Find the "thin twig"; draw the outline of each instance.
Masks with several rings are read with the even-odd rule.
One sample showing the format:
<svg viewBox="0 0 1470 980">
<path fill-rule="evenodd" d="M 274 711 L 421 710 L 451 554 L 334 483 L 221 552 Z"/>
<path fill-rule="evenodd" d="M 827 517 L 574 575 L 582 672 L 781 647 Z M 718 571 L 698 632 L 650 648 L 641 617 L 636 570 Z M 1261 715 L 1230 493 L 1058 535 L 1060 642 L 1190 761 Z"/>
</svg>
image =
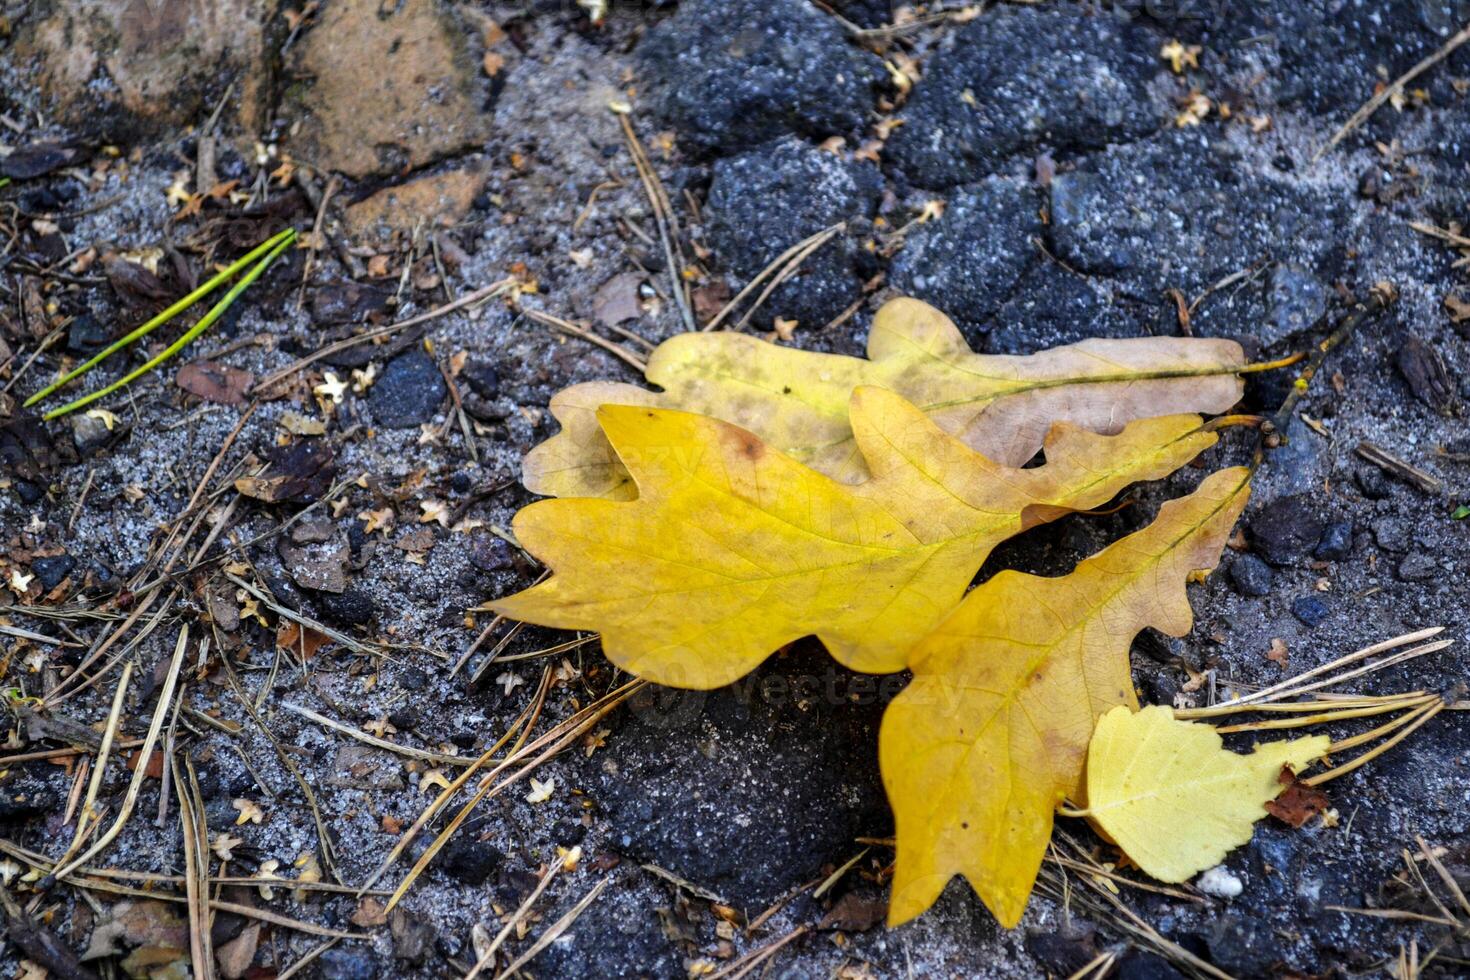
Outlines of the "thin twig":
<svg viewBox="0 0 1470 980">
<path fill-rule="evenodd" d="M 1319 149 L 1312 157 L 1313 164 L 1370 117 L 1384 104 L 1401 93 L 1409 82 L 1446 58 L 1470 38 L 1470 25 L 1467 25 L 1449 39 L 1440 49 L 1423 59 L 1393 82 L 1381 89 L 1351 116 L 1326 144 Z"/>
</svg>

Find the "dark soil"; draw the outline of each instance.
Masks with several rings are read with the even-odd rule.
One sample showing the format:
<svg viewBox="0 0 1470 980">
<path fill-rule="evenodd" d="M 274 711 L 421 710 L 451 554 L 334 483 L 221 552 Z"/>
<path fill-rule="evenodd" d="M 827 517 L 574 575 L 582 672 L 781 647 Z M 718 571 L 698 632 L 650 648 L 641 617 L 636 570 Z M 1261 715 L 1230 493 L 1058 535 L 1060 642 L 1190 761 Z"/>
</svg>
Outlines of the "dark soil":
<svg viewBox="0 0 1470 980">
<path fill-rule="evenodd" d="M 118 738 L 143 736 L 181 628 L 211 640 L 205 663 L 189 654 L 175 756 L 193 761 L 211 837 L 235 835 L 230 874 L 309 871 L 323 846 L 288 757 L 318 798 L 342 884 L 359 885 L 457 770 L 365 745 L 291 710 L 295 706 L 415 749 L 472 759 L 496 743 L 550 675 L 537 735 L 624 681 L 591 643 L 538 659 L 511 659 L 575 639 L 546 629 L 496 630 L 457 673 L 450 669 L 490 621 L 476 605 L 530 584 L 541 572 L 502 535 L 529 495 L 517 484 L 520 457 L 554 430 L 547 399 L 578 380 L 639 378 L 610 352 L 539 324 L 516 306 L 625 329 L 655 343 L 685 328 L 670 283 L 688 278 L 701 320 L 797 241 L 842 225 L 745 327 L 808 348 L 859 353 L 873 313 L 890 294 L 917 295 L 949 312 L 977 350 L 1017 354 L 1094 336 L 1229 335 L 1263 360 L 1310 348 L 1379 281 L 1392 282 L 1400 301 L 1331 354 L 1259 477 L 1239 545 L 1192 595 L 1197 624 L 1181 642 L 1145 635 L 1134 647 L 1135 682 L 1146 701 L 1187 705 L 1304 671 L 1378 640 L 1436 624 L 1463 640 L 1470 525 L 1455 509 L 1470 498 L 1470 330 L 1470 289 L 1454 246 L 1413 226 L 1459 231 L 1470 203 L 1470 44 L 1431 69 L 1319 159 L 1316 155 L 1357 107 L 1460 30 L 1470 12 L 1454 0 L 996 4 L 918 22 L 878 0 L 615 2 L 604 25 L 572 2 L 384 2 L 232 0 L 218 4 L 0 1 L 0 232 L 0 661 L 11 700 L 4 757 L 76 746 L 91 756 L 120 674 L 113 666 L 86 692 L 29 716 L 22 697 L 45 697 L 142 601 L 154 603 L 108 654 L 136 662 Z M 562 849 L 583 848 L 500 955 L 516 957 L 600 880 L 607 888 L 525 971 L 535 976 L 706 976 L 804 926 L 769 962 L 770 976 L 1066 976 L 1108 951 L 1115 977 L 1171 977 L 1190 970 L 1106 916 L 1037 894 L 1020 929 L 1004 931 L 959 880 L 925 916 L 895 931 L 881 925 L 892 823 L 876 769 L 876 725 L 905 679 L 853 676 L 806 642 L 726 690 L 644 695 L 534 774 L 555 786 L 543 803 L 522 783 L 480 807 L 385 921 L 348 894 L 226 886 L 222 898 L 354 934 L 305 967 L 307 977 L 461 976 Z M 1268 819 L 1224 864 L 1242 893 L 1188 902 L 1125 885 L 1119 899 L 1170 942 L 1235 977 L 1384 975 L 1412 945 L 1428 976 L 1464 975 L 1466 932 L 1342 909 L 1439 914 L 1402 859 L 1422 838 L 1470 889 L 1470 723 L 1448 710 L 1383 756 L 1326 788 L 1339 819 L 1294 829 Z M 18 402 L 285 226 L 306 236 L 185 354 L 84 413 L 45 423 Z M 124 896 L 40 882 L 0 857 L 6 891 L 49 937 L 11 916 L 0 971 L 118 938 L 108 970 L 175 976 L 183 904 L 126 931 Z M 89 776 L 71 756 L 0 763 L 0 841 L 56 858 L 67 848 Z M 1133 494 L 1134 507 L 1062 520 L 1005 545 L 986 566 L 1060 575 L 1198 481 L 1192 470 Z M 184 874 L 178 792 L 148 778 L 122 834 L 90 864 L 138 873 Z M 272 977 L 321 944 L 322 938 L 221 912 L 213 932 L 232 976 Z M 516 291 L 322 358 L 256 399 L 225 366 L 258 379 L 345 337 L 424 313 L 508 277 Z M 687 268 L 671 268 L 613 105 L 625 105 L 684 229 Z M 1466 654 L 1457 646 L 1360 680 L 1359 691 L 1432 690 L 1463 698 Z M 176 320 L 40 407 L 103 387 L 180 336 Z M 122 749 L 102 776 L 97 806 L 113 821 L 131 775 Z M 1292 378 L 1253 376 L 1241 411 L 1274 411 Z M 1372 465 L 1356 451 L 1368 441 L 1425 473 L 1427 481 Z M 341 635 L 302 661 L 301 617 Z M 1235 431 L 1207 462 L 1245 461 L 1255 436 Z M 1177 73 L 1159 52 L 1173 40 L 1198 49 Z M 179 519 L 216 456 L 202 507 Z M 262 821 L 237 825 L 239 799 L 261 806 Z M 264 476 L 271 493 L 235 494 L 245 476 Z M 820 899 L 812 886 L 862 854 Z M 161 580 L 179 533 L 190 552 Z M 422 841 L 379 884 L 394 888 Z M 1072 826 L 1103 861 L 1117 854 Z M 205 359 L 184 390 L 179 369 Z"/>
</svg>

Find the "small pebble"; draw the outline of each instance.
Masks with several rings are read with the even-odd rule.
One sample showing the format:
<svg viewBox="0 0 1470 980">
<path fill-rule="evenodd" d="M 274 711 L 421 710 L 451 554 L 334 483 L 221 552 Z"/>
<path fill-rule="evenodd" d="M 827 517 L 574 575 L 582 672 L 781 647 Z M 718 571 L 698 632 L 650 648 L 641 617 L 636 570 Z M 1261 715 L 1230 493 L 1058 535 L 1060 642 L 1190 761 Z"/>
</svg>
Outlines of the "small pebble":
<svg viewBox="0 0 1470 980">
<path fill-rule="evenodd" d="M 1308 627 L 1315 627 L 1325 620 L 1331 611 L 1326 603 L 1315 596 L 1303 596 L 1293 601 L 1291 609 L 1294 616 Z"/>
<path fill-rule="evenodd" d="M 1353 541 L 1353 524 L 1349 521 L 1333 521 L 1326 526 L 1313 552 L 1313 558 L 1328 561 L 1340 561 L 1350 557 Z"/>
<path fill-rule="evenodd" d="M 1243 884 L 1241 880 L 1223 866 L 1217 866 L 1202 873 L 1195 881 L 1195 886 L 1203 893 L 1222 898 L 1233 898 L 1239 896 L 1243 891 Z"/>
<path fill-rule="evenodd" d="M 1430 580 L 1441 572 L 1438 563 L 1430 556 L 1421 552 L 1416 552 L 1405 557 L 1398 567 L 1398 575 L 1401 580 L 1408 582 L 1418 582 Z"/>
<path fill-rule="evenodd" d="M 29 567 L 30 571 L 35 574 L 39 583 L 46 592 L 61 584 L 76 566 L 76 560 L 68 554 L 33 559 Z"/>
<path fill-rule="evenodd" d="M 1268 595 L 1272 590 L 1274 582 L 1274 573 L 1269 565 L 1254 555 L 1243 554 L 1236 557 L 1232 562 L 1229 569 L 1230 580 L 1235 590 L 1241 595 L 1258 597 Z"/>
</svg>

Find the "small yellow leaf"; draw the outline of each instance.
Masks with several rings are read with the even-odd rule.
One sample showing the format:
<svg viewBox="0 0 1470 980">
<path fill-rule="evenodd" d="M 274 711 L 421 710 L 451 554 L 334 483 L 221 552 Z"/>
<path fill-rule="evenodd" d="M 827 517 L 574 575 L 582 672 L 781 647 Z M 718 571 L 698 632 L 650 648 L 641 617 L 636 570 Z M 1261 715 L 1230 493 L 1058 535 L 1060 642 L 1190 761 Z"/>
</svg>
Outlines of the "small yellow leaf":
<svg viewBox="0 0 1470 980">
<path fill-rule="evenodd" d="M 24 596 L 34 578 L 34 574 L 26 574 L 16 567 L 11 567 L 9 571 L 9 579 L 8 586 L 17 596 Z"/>
<path fill-rule="evenodd" d="M 444 527 L 448 527 L 450 523 L 450 513 L 447 505 L 441 500 L 431 498 L 419 502 L 422 513 L 418 520 L 419 523 L 437 523 Z"/>
<path fill-rule="evenodd" d="M 1199 871 L 1218 865 L 1231 849 L 1249 842 L 1255 822 L 1267 814 L 1263 805 L 1280 794 L 1282 766 L 1298 770 L 1327 753 L 1331 739 L 1324 735 L 1261 743 L 1247 756 L 1225 750 L 1220 736 L 1211 725 L 1176 720 L 1169 709 L 1155 706 L 1135 713 L 1124 707 L 1114 708 L 1100 719 L 1090 745 L 1087 766 L 1087 814 L 1146 874 L 1165 882 L 1183 882 Z"/>
<path fill-rule="evenodd" d="M 245 798 L 240 798 L 232 800 L 232 806 L 240 812 L 234 824 L 238 826 L 248 822 L 260 825 L 264 816 L 264 812 L 259 805 Z"/>
<path fill-rule="evenodd" d="M 326 371 L 323 376 L 323 382 L 313 387 L 313 393 L 321 398 L 328 399 L 333 403 L 340 403 L 349 386 L 347 382 L 343 381 L 332 371 Z"/>
<path fill-rule="evenodd" d="M 640 497 L 630 503 L 586 498 L 539 501 L 519 511 L 513 524 L 517 540 L 556 573 L 541 584 L 488 605 L 499 615 L 541 625 L 601 632 L 606 655 L 621 668 L 666 686 L 707 690 L 735 681 L 781 646 L 815 634 L 844 666 L 863 672 L 893 672 L 906 667 L 905 651 L 954 607 L 992 548 L 1005 539 L 1072 510 L 1099 506 L 1132 482 L 1165 476 L 1217 441 L 1192 415 L 1134 421 L 1118 436 L 1102 436 L 1060 424 L 1046 437 L 1046 464 L 1024 470 L 999 465 L 944 433 L 914 405 L 883 389 L 863 387 L 853 392 L 850 413 L 857 448 L 873 477 L 859 486 L 845 486 L 768 447 L 750 432 L 716 419 L 675 411 L 609 404 L 600 413 L 607 436 L 636 481 Z"/>
<path fill-rule="evenodd" d="M 91 418 L 95 418 L 101 421 L 109 433 L 114 430 L 118 422 L 117 416 L 113 413 L 104 409 L 91 409 L 86 412 L 85 416 Z"/>
<path fill-rule="evenodd" d="M 447 789 L 451 786 L 451 782 L 442 769 L 434 768 L 426 771 L 420 776 L 418 787 L 421 793 L 431 788 Z"/>
<path fill-rule="evenodd" d="M 389 507 L 385 507 L 379 510 L 364 510 L 357 515 L 358 519 L 364 521 L 363 535 L 370 534 L 376 530 L 382 530 L 386 535 L 387 529 L 392 527 L 395 517 L 394 511 Z"/>
<path fill-rule="evenodd" d="M 1050 838 L 1054 806 L 1077 792 L 1096 718 L 1116 705 L 1135 706 L 1128 654 L 1133 637 L 1148 625 L 1172 636 L 1186 635 L 1193 621 L 1184 583 L 1190 570 L 1213 567 L 1249 494 L 1249 471 L 1238 466 L 1212 475 L 1190 496 L 1165 503 L 1153 523 L 1081 563 L 1067 577 L 1045 578 L 1006 570 L 974 589 L 909 655 L 914 679 L 885 712 L 880 733 L 880 768 L 895 818 L 897 856 L 889 913 L 892 926 L 909 920 L 933 904 L 953 874 L 963 874 L 1003 926 L 1014 927 L 1024 910 Z"/>
<path fill-rule="evenodd" d="M 228 833 L 224 833 L 215 837 L 211 844 L 211 848 L 221 861 L 231 861 L 233 856 L 233 849 L 243 843 L 244 839 Z"/>
<path fill-rule="evenodd" d="M 547 801 L 551 798 L 555 790 L 555 779 L 549 779 L 543 782 L 533 776 L 529 778 L 533 790 L 525 798 L 528 803 L 537 804 Z"/>
<path fill-rule="evenodd" d="M 955 324 L 941 312 L 915 299 L 890 300 L 876 314 L 867 343 L 868 359 L 800 350 L 731 331 L 683 333 L 665 341 L 650 355 L 645 377 L 662 390 L 661 394 L 625 383 L 593 382 L 575 385 L 554 395 L 549 407 L 563 430 L 534 449 L 523 462 L 523 482 L 532 492 L 548 496 L 631 498 L 636 492 L 623 463 L 607 442 L 596 413 L 605 404 L 654 406 L 692 412 L 742 425 L 772 447 L 843 483 L 858 484 L 869 476 L 863 454 L 857 451 L 847 412 L 852 391 L 863 384 L 884 388 L 915 404 L 943 430 L 996 462 L 1019 467 L 1035 455 L 1052 423 L 1065 422 L 1102 433 L 1115 433 L 1133 419 L 1187 412 L 1224 412 L 1237 402 L 1244 387 L 1233 371 L 1244 363 L 1241 347 L 1231 340 L 1190 338 L 1092 339 L 1026 356 L 974 354 Z"/>
</svg>

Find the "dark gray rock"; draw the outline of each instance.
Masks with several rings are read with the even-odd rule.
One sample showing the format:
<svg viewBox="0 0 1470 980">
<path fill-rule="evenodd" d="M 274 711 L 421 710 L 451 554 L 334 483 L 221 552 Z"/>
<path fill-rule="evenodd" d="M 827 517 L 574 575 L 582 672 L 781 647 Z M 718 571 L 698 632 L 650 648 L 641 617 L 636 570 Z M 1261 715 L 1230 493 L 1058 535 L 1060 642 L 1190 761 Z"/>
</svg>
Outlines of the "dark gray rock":
<svg viewBox="0 0 1470 980">
<path fill-rule="evenodd" d="M 654 110 L 677 130 L 682 141 L 701 150 L 735 151 L 786 133 L 816 138 L 860 131 L 874 107 L 875 89 L 886 77 L 880 60 L 852 44 L 836 20 L 801 0 L 694 0 L 681 4 L 676 14 L 649 32 L 638 52 L 653 83 Z"/>
<path fill-rule="evenodd" d="M 330 619 L 342 624 L 353 625 L 366 625 L 371 621 L 375 613 L 374 603 L 369 596 L 356 590 L 349 589 L 339 594 L 327 592 L 318 596 L 322 609 Z"/>
<path fill-rule="evenodd" d="M 0 823 L 21 820 L 52 812 L 61 805 L 59 794 L 48 786 L 46 782 L 28 771 L 12 775 L 0 789 Z"/>
<path fill-rule="evenodd" d="M 1259 339 L 1267 346 L 1271 346 L 1291 339 L 1311 328 L 1326 311 L 1331 297 L 1328 285 L 1303 266 L 1293 262 L 1275 266 L 1271 271 L 1268 292 L 1268 318 L 1258 331 Z"/>
<path fill-rule="evenodd" d="M 320 967 L 319 976 L 326 980 L 376 980 L 381 974 L 378 961 L 369 951 L 348 945 L 335 947 L 324 951 L 317 961 Z"/>
<path fill-rule="evenodd" d="M 1248 529 L 1253 550 L 1267 562 L 1278 567 L 1289 566 L 1307 557 L 1322 535 L 1324 525 L 1316 516 L 1306 495 L 1292 495 L 1275 499 L 1250 519 Z"/>
<path fill-rule="evenodd" d="M 1412 544 L 1411 530 L 1407 523 L 1394 517 L 1386 517 L 1374 522 L 1372 528 L 1376 544 L 1385 551 L 1396 552 L 1406 552 Z"/>
<path fill-rule="evenodd" d="M 1162 957 L 1139 949 L 1133 949 L 1128 952 L 1118 961 L 1115 976 L 1118 980 L 1185 980 L 1185 976 Z"/>
<path fill-rule="evenodd" d="M 875 209 L 881 186 L 878 171 L 869 164 L 849 161 L 790 137 L 716 163 L 705 210 L 709 221 L 707 242 L 740 281 L 748 281 L 791 246 L 842 220 L 864 225 Z M 838 235 L 807 258 L 796 275 L 774 292 L 760 315 L 796 318 L 807 327 L 820 328 L 860 297 L 864 274 L 860 265 L 866 258 L 856 234 Z"/>
<path fill-rule="evenodd" d="M 903 113 L 907 122 L 888 141 L 885 155 L 916 185 L 938 189 L 972 181 L 998 170 L 1007 159 L 1045 146 L 1064 154 L 1139 138 L 1161 125 L 1168 108 L 1151 100 L 1146 85 L 1163 66 L 1157 56 L 1160 37 L 1102 10 L 1066 3 L 1042 7 L 997 7 L 955 33 L 951 44 L 933 56 Z M 1085 92 L 1061 79 L 1086 80 Z"/>
<path fill-rule="evenodd" d="M 1197 128 L 1170 130 L 1148 140 L 1089 160 L 1072 172 L 1056 175 L 1051 184 L 1052 231 L 1057 255 L 1075 269 L 1115 277 L 1122 292 L 1155 303 L 1165 289 L 1175 287 L 1191 298 L 1225 278 L 1269 260 L 1291 261 L 1299 272 L 1291 303 L 1307 307 L 1305 276 L 1325 283 L 1336 278 L 1343 261 L 1341 229 L 1349 223 L 1345 204 L 1336 196 L 1243 167 L 1234 150 Z M 1196 309 L 1191 326 L 1201 335 L 1232 335 L 1251 324 L 1266 337 L 1280 339 L 1283 325 L 1267 316 L 1268 284 L 1260 278 L 1220 292 Z M 1285 318 L 1287 327 L 1301 314 L 1300 310 Z"/>
<path fill-rule="evenodd" d="M 510 545 L 502 538 L 495 534 L 481 533 L 472 538 L 469 554 L 470 563 L 476 568 L 485 571 L 499 571 L 514 567 L 514 556 Z"/>
<path fill-rule="evenodd" d="M 377 425 L 392 429 L 410 428 L 430 421 L 447 395 L 447 389 L 439 369 L 424 350 L 416 348 L 393 359 L 369 391 L 368 406 Z"/>
<path fill-rule="evenodd" d="M 1387 498 L 1392 493 L 1392 487 L 1390 481 L 1380 469 L 1372 466 L 1364 465 L 1356 468 L 1353 473 L 1353 479 L 1359 490 L 1370 500 L 1379 500 Z"/>
<path fill-rule="evenodd" d="M 638 863 L 651 862 L 715 892 L 737 907 L 758 908 L 819 872 L 824 863 L 839 863 L 850 856 L 852 837 L 886 833 L 892 824 L 877 771 L 877 728 L 883 707 L 902 685 L 900 676 L 876 677 L 847 673 L 813 642 L 774 659 L 736 684 L 710 692 L 653 689 L 633 702 L 607 747 L 586 762 L 580 782 L 606 811 L 611 845 Z"/>
<path fill-rule="evenodd" d="M 1441 573 L 1440 565 L 1429 555 L 1419 552 L 1414 552 L 1405 557 L 1398 567 L 1397 572 L 1399 579 L 1408 582 L 1418 582 L 1427 581 L 1434 578 Z"/>
<path fill-rule="evenodd" d="M 86 356 L 90 356 L 98 352 L 109 340 L 108 332 L 101 322 L 89 312 L 83 312 L 74 318 L 68 328 L 67 350 L 71 353 Z"/>
<path fill-rule="evenodd" d="M 422 965 L 427 959 L 434 945 L 435 931 L 431 924 L 399 906 L 389 915 L 389 928 L 392 939 L 394 959 L 412 965 Z"/>
<path fill-rule="evenodd" d="M 892 0 L 834 0 L 830 5 L 835 12 L 850 22 L 864 28 L 874 28 L 883 26 L 893 21 Z"/>
<path fill-rule="evenodd" d="M 439 855 L 436 866 L 458 881 L 472 885 L 483 885 L 502 865 L 506 857 L 499 849 L 487 842 L 479 839 L 481 833 L 486 827 L 486 819 L 470 820 L 451 840 Z"/>
<path fill-rule="evenodd" d="M 1242 595 L 1256 597 L 1268 595 L 1272 590 L 1274 583 L 1274 573 L 1269 565 L 1254 555 L 1242 554 L 1234 558 L 1229 569 L 1230 581 L 1235 590 Z"/>
<path fill-rule="evenodd" d="M 84 457 L 91 456 L 108 443 L 113 435 L 103 418 L 78 411 L 70 418 L 73 440 L 78 454 Z"/>
<path fill-rule="evenodd" d="M 1315 596 L 1308 595 L 1294 599 L 1291 609 L 1293 616 L 1308 627 L 1315 627 L 1321 624 L 1330 614 L 1330 607 L 1321 599 Z"/>
<path fill-rule="evenodd" d="M 35 574 L 41 587 L 48 592 L 61 584 L 77 565 L 76 560 L 68 554 L 33 559 L 29 567 L 30 571 Z"/>
<path fill-rule="evenodd" d="M 911 232 L 903 249 L 894 258 L 889 278 L 901 292 L 936 305 L 970 333 L 980 328 L 1013 296 L 1023 295 L 1016 290 L 1028 268 L 1041 257 L 1032 239 L 1042 234 L 1039 196 L 1030 186 L 1013 179 L 993 178 L 960 191 L 951 199 L 942 217 Z"/>
<path fill-rule="evenodd" d="M 1227 913 L 1219 916 L 1205 939 L 1211 962 L 1232 975 L 1247 977 L 1263 977 L 1273 975 L 1278 958 L 1279 943 L 1275 942 L 1266 924 L 1253 922 L 1236 914 Z"/>
<path fill-rule="evenodd" d="M 460 376 L 475 394 L 486 399 L 493 399 L 499 396 L 499 375 L 494 363 L 485 359 L 471 359 L 465 365 Z"/>
<path fill-rule="evenodd" d="M 1350 556 L 1353 543 L 1353 525 L 1351 521 L 1333 521 L 1326 525 L 1313 552 L 1313 557 L 1325 561 L 1342 561 Z"/>
<path fill-rule="evenodd" d="M 45 489 L 40 485 L 29 480 L 17 478 L 13 482 L 13 487 L 20 502 L 27 506 L 34 505 L 45 496 Z"/>
<path fill-rule="evenodd" d="M 1327 444 L 1323 438 L 1310 430 L 1298 414 L 1294 414 L 1288 422 L 1280 444 L 1266 452 L 1266 464 L 1259 472 L 1255 482 L 1256 492 L 1267 499 L 1286 495 L 1311 494 L 1319 489 L 1327 472 L 1327 465 L 1323 451 Z M 1267 399 L 1264 404 L 1273 410 L 1285 397 L 1284 391 L 1280 396 Z M 1283 372 L 1283 380 L 1289 381 Z"/>
</svg>

